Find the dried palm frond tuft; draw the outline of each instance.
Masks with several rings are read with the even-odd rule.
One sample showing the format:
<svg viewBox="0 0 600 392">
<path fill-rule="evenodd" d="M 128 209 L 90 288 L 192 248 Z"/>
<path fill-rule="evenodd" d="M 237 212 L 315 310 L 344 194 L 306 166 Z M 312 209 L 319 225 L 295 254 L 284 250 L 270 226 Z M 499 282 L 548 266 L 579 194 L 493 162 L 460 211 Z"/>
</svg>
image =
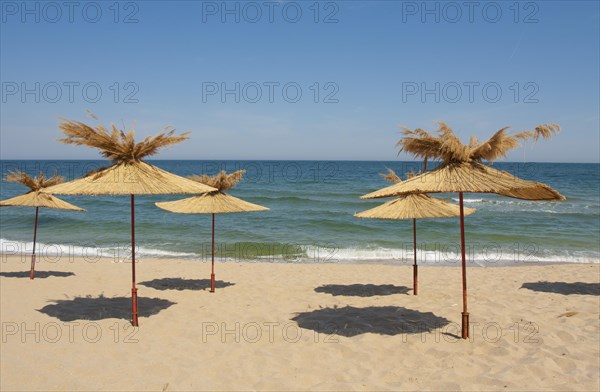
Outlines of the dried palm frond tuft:
<svg viewBox="0 0 600 392">
<path fill-rule="evenodd" d="M 473 149 L 479 144 L 478 139 L 476 136 L 472 135 L 470 138 L 469 144 L 469 148 Z"/>
<path fill-rule="evenodd" d="M 511 135 L 508 135 L 506 131 L 509 127 L 505 127 L 498 131 L 483 143 L 473 145 L 470 149 L 469 156 L 471 160 L 481 161 L 483 160 L 492 161 L 505 156 L 507 152 L 519 146 L 520 144 L 515 136 Z"/>
<path fill-rule="evenodd" d="M 426 158 L 434 158 L 441 159 L 441 155 L 440 151 L 441 145 L 441 141 L 439 137 L 436 137 L 424 130 L 419 128 L 412 130 L 405 127 L 400 127 L 403 129 L 404 137 L 397 142 L 396 146 L 400 148 L 399 153 L 403 151 L 409 152 L 417 157 Z"/>
<path fill-rule="evenodd" d="M 533 132 L 533 141 L 537 141 L 540 136 L 545 140 L 549 140 L 549 139 L 557 134 L 561 129 L 559 124 L 553 123 L 548 124 L 543 124 L 536 127 Z"/>
<path fill-rule="evenodd" d="M 36 177 L 32 177 L 25 173 L 19 170 L 15 170 L 10 172 L 6 175 L 5 180 L 11 182 L 17 182 L 22 184 L 28 187 L 33 191 L 37 191 L 44 188 L 62 183 L 65 179 L 61 176 L 57 176 L 57 171 L 51 178 L 46 178 L 42 172 Z"/>
<path fill-rule="evenodd" d="M 476 137 L 471 137 L 468 145 L 463 144 L 449 127 L 444 122 L 439 122 L 438 136 L 434 136 L 421 129 L 411 130 L 403 126 L 404 136 L 396 145 L 400 147 L 400 152 L 405 151 L 424 159 L 432 158 L 441 160 L 444 164 L 477 161 L 493 161 L 506 156 L 509 151 L 519 146 L 521 141 L 532 139 L 536 142 L 541 136 L 545 141 L 549 139 L 560 131 L 560 126 L 554 123 L 538 125 L 533 131 L 527 131 L 511 135 L 507 133 L 508 127 L 502 128 L 484 142 L 479 143 Z"/>
<path fill-rule="evenodd" d="M 402 180 L 396 173 L 393 169 L 389 168 L 387 168 L 388 172 L 386 173 L 380 173 L 380 176 L 383 178 L 387 181 L 393 183 L 398 183 L 402 182 Z M 406 175 L 407 180 L 416 176 L 418 173 L 412 171 L 408 171 Z"/>
<path fill-rule="evenodd" d="M 193 175 L 188 178 L 197 182 L 210 186 L 219 190 L 220 191 L 224 191 L 232 188 L 239 183 L 242 179 L 246 171 L 244 170 L 239 170 L 235 172 L 228 174 L 224 169 L 217 174 L 212 176 L 204 174 L 205 175 Z"/>
<path fill-rule="evenodd" d="M 111 132 L 101 125 L 91 127 L 81 122 L 62 119 L 64 120 L 59 127 L 67 137 L 58 140 L 67 144 L 81 145 L 99 149 L 104 157 L 110 160 L 118 163 L 139 162 L 142 158 L 156 154 L 160 148 L 181 142 L 188 139 L 188 133 L 184 133 L 180 135 L 174 135 L 175 130 L 167 127 L 160 133 L 154 136 L 144 138 L 141 142 L 136 143 L 134 137 L 135 134 L 133 130 L 126 132 L 122 130 L 118 130 L 114 124 L 111 127 Z M 89 114 L 94 118 L 94 114 Z"/>
<path fill-rule="evenodd" d="M 469 160 L 469 153 L 470 151 L 468 146 L 463 144 L 460 140 L 454 133 L 452 129 L 442 122 L 438 122 L 440 127 L 438 131 L 440 142 L 440 153 L 443 161 L 448 162 L 464 162 Z"/>
<path fill-rule="evenodd" d="M 380 173 L 380 176 L 384 178 L 387 181 L 393 183 L 398 183 L 402 181 L 400 177 L 396 174 L 394 170 L 390 168 L 387 168 L 388 172 L 386 173 Z"/>
</svg>

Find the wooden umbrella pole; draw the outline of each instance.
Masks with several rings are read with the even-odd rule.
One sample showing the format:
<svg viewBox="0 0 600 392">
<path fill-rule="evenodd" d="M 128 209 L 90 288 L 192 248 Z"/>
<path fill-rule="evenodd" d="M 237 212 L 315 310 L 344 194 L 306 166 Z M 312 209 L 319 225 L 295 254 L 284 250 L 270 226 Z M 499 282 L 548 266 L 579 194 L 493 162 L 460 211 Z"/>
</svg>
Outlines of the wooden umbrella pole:
<svg viewBox="0 0 600 392">
<path fill-rule="evenodd" d="M 132 252 L 131 256 L 132 262 L 132 326 L 139 326 L 138 319 L 138 304 L 136 282 L 135 259 L 135 209 L 134 196 L 135 195 L 131 194 L 131 236 Z"/>
<path fill-rule="evenodd" d="M 215 215 L 213 212 L 212 217 L 212 258 L 211 277 L 211 281 L 210 292 L 213 293 L 215 292 L 215 284 L 214 263 L 214 243 L 215 223 Z"/>
<path fill-rule="evenodd" d="M 417 252 L 416 231 L 416 219 L 413 218 L 413 244 L 414 254 L 413 275 L 413 295 L 417 295 L 418 293 L 418 275 L 417 256 Z"/>
<path fill-rule="evenodd" d="M 35 217 L 34 230 L 33 247 L 31 263 L 30 272 L 30 280 L 34 280 L 35 272 L 36 246 L 37 229 L 38 223 L 38 217 L 39 207 L 36 207 L 36 213 Z"/>
<path fill-rule="evenodd" d="M 466 340 L 469 336 L 469 314 L 467 310 L 467 292 L 466 269 L 466 261 L 465 242 L 464 219 L 463 194 L 462 192 L 459 192 L 460 210 L 460 219 L 461 241 L 462 274 L 463 305 L 462 318 L 462 338 Z"/>
</svg>

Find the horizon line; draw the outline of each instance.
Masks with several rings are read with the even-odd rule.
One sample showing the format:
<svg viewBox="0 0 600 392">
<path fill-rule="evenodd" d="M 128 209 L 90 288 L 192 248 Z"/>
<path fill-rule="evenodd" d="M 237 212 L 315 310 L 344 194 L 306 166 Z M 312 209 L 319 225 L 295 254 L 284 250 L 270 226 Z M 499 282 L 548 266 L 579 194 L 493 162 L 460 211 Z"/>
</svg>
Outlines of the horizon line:
<svg viewBox="0 0 600 392">
<path fill-rule="evenodd" d="M 422 160 L 395 160 L 373 159 L 197 159 L 185 158 L 181 159 L 163 158 L 152 158 L 150 159 L 144 159 L 144 161 L 266 161 L 270 162 L 279 161 L 294 161 L 313 162 L 317 161 L 330 162 L 413 162 L 422 163 Z M 0 162 L 7 161 L 102 161 L 111 162 L 110 160 L 102 158 L 94 159 L 84 158 L 86 159 L 71 159 L 49 158 L 43 158 L 29 159 L 25 158 L 11 159 L 0 158 Z M 600 160 L 598 161 L 583 161 L 571 162 L 563 161 L 560 162 L 554 161 L 482 161 L 484 162 L 493 164 L 498 163 L 541 163 L 564 164 L 600 164 Z M 428 161 L 431 163 L 439 162 L 441 161 Z"/>
</svg>

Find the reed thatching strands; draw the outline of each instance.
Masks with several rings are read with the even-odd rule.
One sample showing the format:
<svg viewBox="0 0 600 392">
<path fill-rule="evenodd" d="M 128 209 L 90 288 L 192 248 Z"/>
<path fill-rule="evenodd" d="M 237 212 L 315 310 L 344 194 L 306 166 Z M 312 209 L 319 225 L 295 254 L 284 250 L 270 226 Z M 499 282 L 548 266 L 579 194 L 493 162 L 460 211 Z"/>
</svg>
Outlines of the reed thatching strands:
<svg viewBox="0 0 600 392">
<path fill-rule="evenodd" d="M 370 193 L 360 197 L 366 199 L 388 197 L 416 193 L 435 193 L 458 192 L 481 193 L 492 193 L 529 200 L 564 200 L 563 196 L 556 191 L 544 184 L 520 179 L 507 172 L 498 170 L 485 165 L 480 162 L 461 162 L 444 164 L 433 170 L 407 180 Z"/>
<path fill-rule="evenodd" d="M 1 201 L 0 202 L 0 206 L 23 206 L 40 208 L 48 208 L 78 211 L 84 211 L 84 209 L 78 207 L 54 196 L 46 193 L 41 190 L 32 191 L 25 194 Z"/>
<path fill-rule="evenodd" d="M 48 208 L 79 211 L 84 211 L 83 209 L 62 200 L 50 194 L 44 192 L 44 188 L 64 182 L 63 177 L 56 175 L 46 179 L 42 172 L 36 177 L 31 177 L 25 173 L 17 170 L 9 173 L 6 177 L 6 181 L 20 183 L 30 188 L 30 192 L 6 200 L 0 201 L 0 206 L 23 206 L 36 208 L 34 228 L 33 245 L 30 272 L 30 279 L 33 280 L 35 276 L 36 245 L 39 208 Z"/>
<path fill-rule="evenodd" d="M 493 193 L 526 200 L 565 200 L 565 197 L 545 184 L 520 179 L 506 172 L 497 170 L 485 165 L 483 161 L 491 162 L 506 156 L 507 152 L 519 146 L 520 142 L 531 139 L 535 141 L 541 138 L 547 140 L 560 131 L 560 126 L 556 124 L 546 124 L 538 126 L 533 130 L 511 135 L 507 133 L 507 128 L 501 129 L 484 142 L 481 143 L 473 136 L 468 144 L 463 144 L 447 125 L 440 122 L 437 137 L 422 129 L 411 130 L 404 127 L 404 136 L 397 144 L 401 150 L 420 158 L 438 160 L 442 163 L 435 169 L 391 186 L 362 196 L 362 198 L 376 198 L 396 196 L 418 193 L 458 192 L 460 213 L 462 274 L 463 292 L 462 337 L 467 339 L 469 331 L 469 315 L 467 308 L 466 259 L 465 246 L 463 192 Z"/>
<path fill-rule="evenodd" d="M 61 123 L 59 127 L 67 137 L 58 140 L 65 143 L 84 146 L 99 149 L 102 155 L 113 162 L 112 166 L 89 173 L 81 178 L 48 188 L 48 192 L 59 194 L 84 195 L 129 195 L 131 208 L 132 276 L 132 322 L 133 326 L 138 326 L 136 276 L 135 271 L 135 195 L 162 194 L 196 194 L 213 191 L 215 188 L 181 177 L 144 162 L 143 158 L 156 154 L 159 149 L 188 140 L 188 134 L 174 135 L 174 130 L 167 128 L 163 132 L 151 137 L 147 137 L 137 144 L 134 139 L 134 131 L 130 130 L 126 133 L 112 125 L 110 132 L 102 125 L 91 127 L 81 122 L 66 120 Z"/>
<path fill-rule="evenodd" d="M 176 213 L 199 214 L 228 213 L 233 213 L 268 210 L 268 208 L 260 206 L 221 192 L 213 192 L 176 201 L 155 203 L 159 208 Z"/>
<path fill-rule="evenodd" d="M 356 217 L 363 218 L 388 219 L 394 220 L 401 219 L 447 218 L 459 216 L 459 206 L 430 196 L 425 194 L 410 194 L 408 195 L 399 197 L 385 203 L 377 207 L 355 214 Z M 470 208 L 465 208 L 465 214 L 469 215 L 473 213 L 477 210 Z"/>
<path fill-rule="evenodd" d="M 432 197 L 425 194 L 410 194 L 389 201 L 377 207 L 353 215 L 360 218 L 391 219 L 413 219 L 413 246 L 414 252 L 413 275 L 413 294 L 418 295 L 418 274 L 417 251 L 416 228 L 416 219 L 454 217 L 458 217 L 460 214 L 459 206 Z M 381 174 L 386 180 L 400 184 L 401 180 L 392 169 L 388 169 L 388 174 Z M 475 209 L 467 208 L 464 214 L 469 215 L 475 212 Z"/>
<path fill-rule="evenodd" d="M 215 214 L 260 211 L 268 210 L 268 208 L 255 204 L 247 202 L 238 198 L 225 194 L 223 191 L 231 188 L 240 182 L 245 172 L 243 169 L 229 174 L 223 171 L 213 176 L 202 175 L 189 177 L 195 181 L 199 181 L 217 189 L 218 190 L 197 196 L 176 201 L 155 203 L 157 207 L 170 212 L 192 214 L 212 214 L 212 220 L 211 285 L 210 292 L 214 293 L 215 289 L 214 250 Z"/>
<path fill-rule="evenodd" d="M 214 190 L 213 188 L 171 173 L 143 161 L 118 163 L 109 167 L 91 172 L 78 179 L 50 188 L 53 193 L 60 194 L 85 195 L 139 195 L 162 194 L 196 194 Z"/>
</svg>

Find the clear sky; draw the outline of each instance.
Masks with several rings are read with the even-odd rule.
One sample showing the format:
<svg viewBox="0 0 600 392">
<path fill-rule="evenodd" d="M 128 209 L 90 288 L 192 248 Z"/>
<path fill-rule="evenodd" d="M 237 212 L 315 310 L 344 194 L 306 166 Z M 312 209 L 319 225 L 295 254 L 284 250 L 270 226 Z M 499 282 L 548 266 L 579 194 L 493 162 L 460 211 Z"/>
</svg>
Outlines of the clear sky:
<svg viewBox="0 0 600 392">
<path fill-rule="evenodd" d="M 445 120 L 465 142 L 471 134 L 482 138 L 507 125 L 517 132 L 547 122 L 559 123 L 564 131 L 550 142 L 542 142 L 514 151 L 507 161 L 600 162 L 600 129 L 600 14 L 598 1 L 471 2 L 349 1 L 267 1 L 245 2 L 199 1 L 107 1 L 41 2 L 1 1 L 0 74 L 2 85 L 0 151 L 1 159 L 95 159 L 97 151 L 60 144 L 59 117 L 87 121 L 86 110 L 94 112 L 102 122 L 135 127 L 138 137 L 155 134 L 168 124 L 181 131 L 192 131 L 190 140 L 158 154 L 157 159 L 248 159 L 397 160 L 395 144 L 400 136 L 398 125 L 436 130 L 435 121 Z"/>
</svg>

